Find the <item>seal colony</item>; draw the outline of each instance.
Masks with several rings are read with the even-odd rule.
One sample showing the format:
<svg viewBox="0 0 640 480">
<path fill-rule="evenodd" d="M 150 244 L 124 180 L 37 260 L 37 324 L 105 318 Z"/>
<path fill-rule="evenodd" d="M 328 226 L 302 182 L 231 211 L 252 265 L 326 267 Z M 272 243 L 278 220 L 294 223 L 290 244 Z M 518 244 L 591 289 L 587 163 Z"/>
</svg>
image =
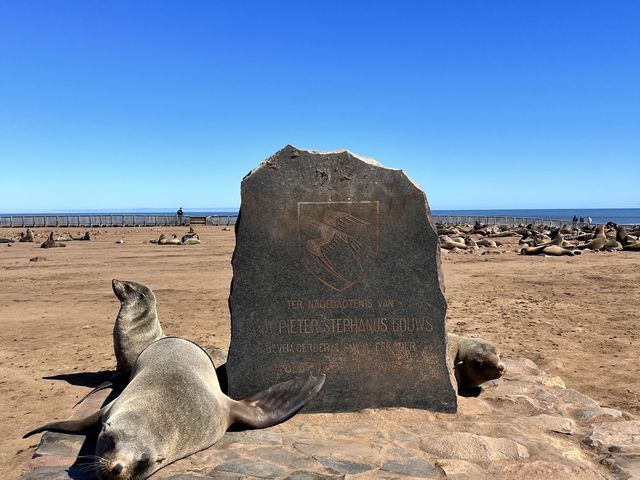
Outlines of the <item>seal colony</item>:
<svg viewBox="0 0 640 480">
<path fill-rule="evenodd" d="M 510 227 L 506 225 L 488 225 L 477 222 L 473 225 L 467 224 L 436 224 L 442 250 L 452 253 L 472 253 L 482 251 L 482 253 L 506 253 L 502 250 L 497 250 L 504 245 L 496 238 L 503 237 L 520 237 L 518 243 L 520 247 L 518 251 L 521 255 L 567 256 L 579 255 L 584 252 L 601 251 L 640 251 L 640 228 L 628 233 L 624 226 L 619 226 L 614 223 L 610 223 L 606 225 L 586 225 L 580 228 L 572 229 L 567 224 L 559 228 L 549 228 L 543 225 L 520 225 L 516 227 Z"/>
</svg>

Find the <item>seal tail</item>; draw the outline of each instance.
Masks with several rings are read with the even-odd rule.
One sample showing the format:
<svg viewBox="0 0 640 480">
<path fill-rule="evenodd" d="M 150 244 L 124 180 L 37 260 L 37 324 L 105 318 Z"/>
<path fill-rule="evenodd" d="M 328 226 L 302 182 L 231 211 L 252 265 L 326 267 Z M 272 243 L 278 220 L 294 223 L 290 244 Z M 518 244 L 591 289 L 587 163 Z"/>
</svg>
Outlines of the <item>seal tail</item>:
<svg viewBox="0 0 640 480">
<path fill-rule="evenodd" d="M 305 378 L 292 380 L 274 385 L 267 389 L 241 401 L 232 401 L 231 414 L 233 422 L 239 422 L 255 428 L 263 428 L 271 426 L 286 420 L 300 409 L 319 392 L 325 382 L 325 374 L 318 376 L 309 376 Z"/>
<path fill-rule="evenodd" d="M 22 438 L 26 438 L 38 433 L 46 431 L 49 431 L 65 433 L 78 433 L 83 431 L 96 424 L 101 416 L 102 409 L 84 418 L 62 421 L 52 422 L 39 427 L 25 434 Z"/>
</svg>

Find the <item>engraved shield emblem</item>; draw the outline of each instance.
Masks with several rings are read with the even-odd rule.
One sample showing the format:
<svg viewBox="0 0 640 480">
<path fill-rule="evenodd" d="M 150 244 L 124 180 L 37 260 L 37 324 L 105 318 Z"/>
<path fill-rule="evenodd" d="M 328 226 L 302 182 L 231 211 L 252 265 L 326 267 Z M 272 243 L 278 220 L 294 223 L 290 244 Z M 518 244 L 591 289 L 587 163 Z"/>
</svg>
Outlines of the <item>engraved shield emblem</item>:
<svg viewBox="0 0 640 480">
<path fill-rule="evenodd" d="M 364 201 L 362 202 L 298 202 L 298 224 L 299 248 L 301 260 L 306 269 L 321 282 L 330 288 L 340 292 L 363 280 L 372 269 L 376 261 L 378 249 L 378 223 L 379 201 Z"/>
</svg>

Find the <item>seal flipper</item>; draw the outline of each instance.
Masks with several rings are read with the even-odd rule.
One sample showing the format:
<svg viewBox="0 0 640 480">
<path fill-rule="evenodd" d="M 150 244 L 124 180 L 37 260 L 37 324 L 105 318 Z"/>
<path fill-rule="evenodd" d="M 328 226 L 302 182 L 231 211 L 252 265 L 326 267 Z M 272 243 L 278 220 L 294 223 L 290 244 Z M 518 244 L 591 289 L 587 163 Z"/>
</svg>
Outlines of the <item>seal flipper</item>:
<svg viewBox="0 0 640 480">
<path fill-rule="evenodd" d="M 288 418 L 304 406 L 323 386 L 325 379 L 325 374 L 319 376 L 309 376 L 305 379 L 296 379 L 274 385 L 267 389 L 241 401 L 232 401 L 230 412 L 232 422 L 239 422 L 255 428 L 263 428 L 274 425 Z"/>
<path fill-rule="evenodd" d="M 25 434 L 22 438 L 26 438 L 38 433 L 46 431 L 51 431 L 65 433 L 76 433 L 83 432 L 97 423 L 100 419 L 102 414 L 107 407 L 105 407 L 84 418 L 53 422 L 46 424 L 31 431 Z"/>
</svg>

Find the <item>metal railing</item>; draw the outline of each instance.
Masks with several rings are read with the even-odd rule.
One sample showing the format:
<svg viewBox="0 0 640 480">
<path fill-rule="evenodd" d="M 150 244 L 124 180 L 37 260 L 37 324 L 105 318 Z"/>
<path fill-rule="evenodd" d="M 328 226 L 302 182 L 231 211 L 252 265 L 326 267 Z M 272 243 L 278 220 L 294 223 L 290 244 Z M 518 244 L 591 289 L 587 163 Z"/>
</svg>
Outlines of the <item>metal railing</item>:
<svg viewBox="0 0 640 480">
<path fill-rule="evenodd" d="M 190 216 L 184 215 L 181 219 L 176 215 L 117 214 L 101 214 L 99 215 L 0 215 L 0 227 L 34 228 L 43 227 L 122 227 L 169 226 L 190 225 Z M 223 226 L 235 225 L 238 216 L 232 215 L 228 216 L 206 216 L 206 225 Z"/>
</svg>

